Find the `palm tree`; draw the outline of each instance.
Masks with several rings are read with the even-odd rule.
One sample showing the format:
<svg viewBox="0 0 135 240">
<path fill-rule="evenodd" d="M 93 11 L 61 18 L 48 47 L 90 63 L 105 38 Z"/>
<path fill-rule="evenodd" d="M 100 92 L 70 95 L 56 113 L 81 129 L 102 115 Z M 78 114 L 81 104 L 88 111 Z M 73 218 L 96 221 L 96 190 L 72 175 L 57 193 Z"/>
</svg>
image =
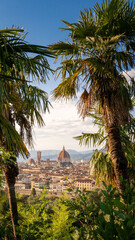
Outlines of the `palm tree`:
<svg viewBox="0 0 135 240">
<path fill-rule="evenodd" d="M 98 131 L 95 133 L 85 133 L 83 132 L 80 136 L 74 137 L 77 141 L 78 140 L 80 145 L 91 146 L 92 146 L 99 149 L 95 149 L 90 159 L 90 174 L 94 174 L 98 183 L 101 179 L 109 183 L 115 184 L 114 166 L 111 160 L 109 151 L 107 135 L 106 128 L 102 119 L 102 116 L 100 110 L 101 110 L 99 106 L 96 109 L 96 113 L 91 113 L 88 115 L 94 119 L 94 124 L 98 127 Z M 135 148 L 134 144 L 135 140 L 135 118 L 132 117 L 131 122 L 123 126 L 119 127 L 122 144 L 126 157 L 128 161 L 128 169 L 130 172 L 130 178 L 132 181 L 133 177 L 134 170 L 135 156 Z M 133 106 L 135 106 L 135 105 L 133 101 Z"/>
<path fill-rule="evenodd" d="M 15 127 L 16 123 L 20 129 L 20 136 L 21 136 L 23 140 L 27 140 L 27 144 L 30 145 L 32 144 L 32 128 L 36 120 L 39 126 L 43 126 L 45 124 L 41 115 L 41 111 L 45 112 L 49 106 L 49 104 L 46 93 L 45 92 L 35 87 L 28 85 L 30 86 L 25 86 L 25 96 L 21 95 L 20 94 L 14 86 L 14 98 L 19 101 L 14 102 L 10 102 L 9 106 L 8 104 L 7 106 L 7 110 L 9 118 L 10 123 Z M 18 174 L 18 169 L 16 159 L 17 154 L 18 156 L 19 150 L 18 152 L 17 145 L 15 149 L 11 146 L 6 149 L 9 151 L 14 152 L 15 157 L 10 157 L 10 161 L 6 161 L 4 165 L 4 170 L 8 187 L 9 202 L 11 213 L 13 226 L 18 224 L 18 217 L 16 201 L 15 196 L 15 180 Z M 6 145 L 6 138 L 5 140 L 4 139 Z M 15 231 L 15 226 L 14 228 L 14 233 Z"/>
<path fill-rule="evenodd" d="M 50 46 L 50 49 L 54 51 L 57 55 L 57 58 L 62 57 L 61 65 L 58 69 L 58 75 L 62 73 L 62 81 L 54 91 L 55 98 L 65 98 L 67 99 L 75 97 L 82 86 L 83 91 L 78 105 L 80 114 L 85 118 L 89 112 L 94 110 L 94 106 L 98 100 L 99 101 L 102 109 L 102 117 L 106 126 L 107 132 L 109 149 L 111 158 L 114 165 L 114 169 L 117 185 L 121 192 L 125 186 L 121 182 L 121 177 L 128 180 L 127 161 L 121 143 L 119 126 L 123 125 L 130 120 L 130 115 L 129 110 L 132 109 L 131 96 L 129 83 L 121 72 L 126 71 L 134 66 L 134 58 L 135 14 L 133 4 L 125 0 L 107 0 L 109 1 L 103 1 L 101 7 L 97 2 L 92 10 L 94 11 L 85 9 L 80 15 L 80 20 L 76 23 L 70 23 L 63 21 L 67 27 L 63 29 L 70 32 L 67 42 L 59 42 Z"/>
<path fill-rule="evenodd" d="M 10 152 L 13 152 L 14 156 L 10 157 L 10 161 L 6 161 L 3 166 L 6 178 L 8 188 L 9 202 L 14 235 L 15 240 L 16 238 L 16 234 L 15 227 L 18 223 L 18 217 L 16 200 L 15 195 L 15 180 L 18 174 L 18 169 L 16 159 L 19 153 L 27 156 L 28 152 L 23 142 L 26 138 L 29 145 L 32 143 L 32 128 L 36 120 L 39 126 L 45 125 L 43 119 L 41 115 L 41 111 L 43 113 L 49 110 L 49 104 L 48 97 L 46 92 L 36 87 L 31 85 L 31 79 L 41 82 L 45 82 L 45 78 L 47 75 L 47 69 L 50 70 L 49 65 L 46 59 L 46 56 L 53 56 L 46 49 L 45 47 L 35 45 L 27 44 L 24 40 L 24 36 L 21 35 L 21 30 L 17 29 L 13 29 L 9 30 L 4 30 L 0 32 L 0 49 L 1 53 L 0 64 L 0 77 L 1 81 L 0 88 L 1 93 L 0 102 L 1 103 L 0 108 L 1 112 L 0 119 L 0 129 L 1 133 L 0 140 L 0 145 Z M 18 125 L 20 129 L 20 136 L 16 130 L 16 125 Z M 30 57 L 28 53 L 37 54 L 31 57 Z"/>
<path fill-rule="evenodd" d="M 7 121 L 8 117 L 5 113 L 7 109 L 7 104 L 11 103 L 12 104 L 19 101 L 15 98 L 14 91 L 14 85 L 17 89 L 18 86 L 18 94 L 23 95 L 23 99 L 26 95 L 25 90 L 26 90 L 26 86 L 30 88 L 31 81 L 30 77 L 34 79 L 31 80 L 46 83 L 47 71 L 50 70 L 49 65 L 47 61 L 46 56 L 50 57 L 54 56 L 43 46 L 28 44 L 25 40 L 24 30 L 12 28 L 13 29 L 8 29 L 0 30 L 0 90 L 0 141 L 2 141 L 3 135 L 6 134 L 6 146 L 8 149 L 12 145 L 13 149 L 15 147 L 14 144 L 16 144 L 19 151 L 23 154 L 27 155 L 26 147 L 25 146 L 19 135 L 15 130 L 10 121 Z M 29 56 L 29 53 L 32 53 L 32 57 Z M 29 94 L 28 89 L 26 94 Z"/>
</svg>

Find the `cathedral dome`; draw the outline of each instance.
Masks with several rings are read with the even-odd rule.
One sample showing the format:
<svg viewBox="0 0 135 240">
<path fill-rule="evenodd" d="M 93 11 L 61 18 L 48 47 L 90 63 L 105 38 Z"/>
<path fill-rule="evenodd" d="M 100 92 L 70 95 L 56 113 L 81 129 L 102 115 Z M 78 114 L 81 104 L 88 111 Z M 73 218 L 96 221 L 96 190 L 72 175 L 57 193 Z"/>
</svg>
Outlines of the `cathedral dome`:
<svg viewBox="0 0 135 240">
<path fill-rule="evenodd" d="M 70 162 L 70 155 L 69 154 L 65 149 L 63 145 L 63 150 L 58 154 L 57 159 L 58 160 L 62 161 L 65 160 L 69 160 Z"/>
<path fill-rule="evenodd" d="M 35 165 L 35 163 L 34 159 L 30 158 L 32 159 L 29 159 L 28 164 L 29 165 Z"/>
</svg>

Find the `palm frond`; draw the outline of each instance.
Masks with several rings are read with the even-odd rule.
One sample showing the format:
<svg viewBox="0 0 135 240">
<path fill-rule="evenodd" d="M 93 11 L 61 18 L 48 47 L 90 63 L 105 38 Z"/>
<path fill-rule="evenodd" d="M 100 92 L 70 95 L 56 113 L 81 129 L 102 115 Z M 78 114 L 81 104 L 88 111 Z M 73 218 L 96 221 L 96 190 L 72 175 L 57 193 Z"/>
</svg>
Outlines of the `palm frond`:
<svg viewBox="0 0 135 240">
<path fill-rule="evenodd" d="M 54 57 L 54 53 L 48 50 L 48 48 L 44 46 L 28 44 L 24 39 L 25 39 L 25 35 L 21 37 L 17 35 L 17 33 L 13 31 L 14 34 L 10 34 L 5 36 L 0 36 L 0 48 L 1 56 L 2 56 L 0 60 L 1 72 L 0 74 L 6 75 L 13 78 L 13 75 L 15 79 L 21 78 L 20 79 L 20 80 L 25 79 L 27 75 L 32 74 L 30 75 L 43 82 L 43 78 L 47 76 L 48 78 L 48 72 L 46 71 L 52 71 L 50 67 L 46 58 L 47 57 Z M 30 57 L 29 54 L 34 54 L 34 57 Z"/>
<path fill-rule="evenodd" d="M 77 105 L 78 105 L 77 108 L 78 106 L 78 111 L 83 118 L 84 119 L 87 115 L 88 117 L 89 113 L 92 109 L 92 108 L 94 101 L 95 101 L 93 92 L 89 92 L 89 94 L 86 89 L 85 89 L 81 96 Z"/>
<path fill-rule="evenodd" d="M 35 81 L 45 82 L 48 76 L 48 72 L 53 70 L 51 70 L 46 57 L 54 57 L 54 53 L 53 53 L 46 47 L 32 44 L 28 44 L 25 40 L 26 35 L 23 30 L 12 28 L 14 29 L 2 31 L 0 33 L 0 51 L 1 55 L 0 60 L 0 100 L 1 104 L 0 106 L 1 114 L 7 122 L 7 130 L 4 124 L 1 128 L 1 137 L 4 136 L 4 143 L 6 148 L 16 152 L 18 154 L 19 152 L 24 155 L 25 146 L 22 139 L 29 144 L 32 144 L 32 133 L 33 125 L 37 122 L 39 126 L 44 126 L 44 121 L 41 113 L 44 113 L 49 110 L 50 104 L 48 100 L 48 97 L 46 92 L 36 87 L 30 85 L 30 78 Z M 17 123 L 20 128 L 20 137 L 15 129 Z M 16 136 L 16 142 L 13 137 Z M 1 127 L 4 123 L 2 120 Z M 15 133 L 13 136 L 13 131 Z"/>
<path fill-rule="evenodd" d="M 69 43 L 70 42 L 66 43 L 61 41 L 57 43 L 52 45 L 49 45 L 49 48 L 48 48 L 50 51 L 56 55 L 56 60 L 58 56 L 61 55 L 68 56 L 73 54 L 77 54 L 78 50 L 77 45 Z"/>
<path fill-rule="evenodd" d="M 99 145 L 98 143 L 101 137 L 99 133 L 83 133 L 79 136 L 74 137 L 74 139 L 78 140 L 80 145 L 84 145 L 89 147 L 94 146 L 97 144 Z"/>
<path fill-rule="evenodd" d="M 1 146 L 3 146 L 10 151 L 15 152 L 18 154 L 20 153 L 24 157 L 28 155 L 28 151 L 21 137 L 15 129 L 10 123 L 11 122 L 7 121 L 0 113 L 0 142 Z"/>
<path fill-rule="evenodd" d="M 73 79 L 68 78 L 66 79 L 62 82 L 60 83 L 58 87 L 53 90 L 53 94 L 54 98 L 60 98 L 58 99 L 62 98 L 69 99 L 73 97 L 76 97 L 76 94 L 78 90 L 78 80 L 77 78 Z"/>
<path fill-rule="evenodd" d="M 110 183 L 114 183 L 115 181 L 114 168 L 111 159 L 109 155 L 109 153 L 106 153 L 99 151 L 96 149 L 93 153 L 92 157 L 90 159 L 90 174 L 95 176 L 96 177 L 96 181 L 98 182 L 102 180 L 103 182 L 103 180 Z"/>
</svg>

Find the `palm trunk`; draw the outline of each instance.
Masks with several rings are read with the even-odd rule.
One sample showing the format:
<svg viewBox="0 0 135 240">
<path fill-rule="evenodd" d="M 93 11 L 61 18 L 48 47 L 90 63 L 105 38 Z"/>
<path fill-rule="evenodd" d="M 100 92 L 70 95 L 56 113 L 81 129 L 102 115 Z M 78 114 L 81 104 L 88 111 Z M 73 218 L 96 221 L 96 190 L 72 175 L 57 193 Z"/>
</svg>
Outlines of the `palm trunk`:
<svg viewBox="0 0 135 240">
<path fill-rule="evenodd" d="M 124 184 L 121 180 L 127 180 L 128 178 L 128 173 L 127 164 L 128 166 L 127 160 L 123 151 L 121 141 L 120 135 L 120 131 L 117 125 L 111 125 L 107 127 L 108 138 L 108 142 L 110 154 L 112 161 L 114 165 L 114 169 L 116 180 L 116 184 L 121 193 L 124 189 Z M 121 178 L 122 176 L 122 179 Z"/>
<path fill-rule="evenodd" d="M 124 117 L 129 115 L 128 111 L 124 105 L 124 103 L 119 103 L 118 104 L 119 99 L 117 98 L 117 94 L 112 90 L 106 94 L 102 100 L 102 112 L 103 116 L 107 129 L 109 150 L 112 161 L 114 165 L 114 172 L 115 174 L 116 184 L 120 192 L 122 193 L 125 188 L 125 184 L 122 180 L 128 180 L 128 163 L 123 150 L 121 141 L 120 132 L 118 125 L 120 125 L 122 121 L 125 121 L 126 117 Z M 119 108 L 116 106 L 119 104 Z M 124 106 L 126 110 L 124 111 Z"/>
<path fill-rule="evenodd" d="M 14 162 L 12 162 L 6 166 L 5 167 L 5 173 L 7 185 L 8 191 L 9 204 L 10 208 L 11 218 L 13 229 L 14 240 L 15 239 L 17 239 L 16 232 L 16 226 L 18 226 L 18 218 L 17 205 L 15 193 L 15 180 L 18 174 L 18 169 L 16 163 L 16 158 Z"/>
<path fill-rule="evenodd" d="M 13 229 L 14 239 L 16 239 L 16 233 L 15 226 L 18 225 L 18 218 L 17 207 L 15 195 L 15 189 L 14 185 L 10 184 L 8 186 L 8 194 L 9 204 L 11 216 L 12 223 Z"/>
</svg>

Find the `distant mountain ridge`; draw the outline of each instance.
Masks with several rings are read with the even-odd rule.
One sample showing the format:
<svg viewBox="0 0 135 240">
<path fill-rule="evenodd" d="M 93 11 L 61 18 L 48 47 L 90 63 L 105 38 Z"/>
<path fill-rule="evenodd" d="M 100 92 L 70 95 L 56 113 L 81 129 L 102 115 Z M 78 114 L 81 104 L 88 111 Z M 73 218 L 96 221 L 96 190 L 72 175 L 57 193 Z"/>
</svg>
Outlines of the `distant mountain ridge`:
<svg viewBox="0 0 135 240">
<path fill-rule="evenodd" d="M 71 149 L 67 149 L 66 151 L 70 154 L 71 160 L 89 160 L 93 152 L 93 150 L 85 151 L 78 151 Z M 57 150 L 51 149 L 53 150 L 41 150 L 41 158 L 42 160 L 46 160 L 46 158 L 50 158 L 50 160 L 56 160 L 58 153 L 62 150 Z M 30 153 L 30 155 L 28 159 L 33 158 L 36 162 L 37 156 L 37 151 L 35 150 L 31 150 Z M 27 161 L 27 159 L 23 159 L 20 157 L 19 156 L 18 161 Z"/>
</svg>

